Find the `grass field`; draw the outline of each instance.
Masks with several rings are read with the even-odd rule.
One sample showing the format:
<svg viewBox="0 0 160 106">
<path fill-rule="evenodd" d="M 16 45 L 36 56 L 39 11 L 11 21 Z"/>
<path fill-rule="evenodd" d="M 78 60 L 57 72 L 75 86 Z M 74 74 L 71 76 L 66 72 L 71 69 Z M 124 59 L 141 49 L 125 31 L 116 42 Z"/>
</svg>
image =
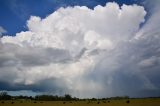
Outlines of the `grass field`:
<svg viewBox="0 0 160 106">
<path fill-rule="evenodd" d="M 20 100 L 10 101 L 0 101 L 0 106 L 160 106 L 160 98 L 150 98 L 148 99 L 129 99 L 129 103 L 127 103 L 127 100 L 109 100 L 101 101 L 103 100 L 99 101 L 89 101 L 91 102 L 87 101 L 24 101 Z"/>
</svg>

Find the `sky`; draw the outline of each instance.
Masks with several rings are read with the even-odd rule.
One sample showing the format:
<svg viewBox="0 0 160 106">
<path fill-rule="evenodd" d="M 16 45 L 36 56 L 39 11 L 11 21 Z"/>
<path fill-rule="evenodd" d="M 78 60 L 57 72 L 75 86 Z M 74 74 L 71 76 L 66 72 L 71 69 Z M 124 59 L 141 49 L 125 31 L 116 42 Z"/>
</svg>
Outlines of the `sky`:
<svg viewBox="0 0 160 106">
<path fill-rule="evenodd" d="M 141 97 L 155 97 L 160 96 L 160 41 L 160 1 L 158 0 L 37 0 L 0 0 L 0 80 L 0 91 L 7 91 L 13 95 L 25 95 L 48 94 L 59 95 L 70 94 L 73 96 L 83 98 L 120 96 Z"/>
</svg>

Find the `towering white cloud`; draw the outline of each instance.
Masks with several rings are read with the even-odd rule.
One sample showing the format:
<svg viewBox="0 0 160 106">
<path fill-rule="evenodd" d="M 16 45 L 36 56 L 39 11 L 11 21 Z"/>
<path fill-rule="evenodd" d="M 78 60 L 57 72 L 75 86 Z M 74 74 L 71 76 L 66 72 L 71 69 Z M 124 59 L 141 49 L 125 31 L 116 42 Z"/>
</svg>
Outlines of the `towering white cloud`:
<svg viewBox="0 0 160 106">
<path fill-rule="evenodd" d="M 4 86 L 0 89 L 17 90 L 29 90 L 47 92 L 53 92 L 53 94 L 58 94 L 69 93 L 75 96 L 82 97 L 102 97 L 120 95 L 125 95 L 138 96 L 134 93 L 147 90 L 155 90 L 159 89 L 159 86 L 155 86 L 155 83 L 151 81 L 151 78 L 156 75 L 149 76 L 145 74 L 142 74 L 146 66 L 155 68 L 155 67 L 159 68 L 159 60 L 154 57 L 148 57 L 148 53 L 154 55 L 154 53 L 144 52 L 148 49 L 153 50 L 150 46 L 145 49 L 143 47 L 144 41 L 140 37 L 139 33 L 141 33 L 140 24 L 143 23 L 146 12 L 142 6 L 132 5 L 124 5 L 120 7 L 117 3 L 107 3 L 105 7 L 98 5 L 92 10 L 84 6 L 80 7 L 80 6 L 61 8 L 43 19 L 37 16 L 31 16 L 27 23 L 28 31 L 17 33 L 15 37 L 7 36 L 1 37 L 0 46 L 1 49 L 0 54 L 0 83 Z M 133 86 L 140 86 L 136 90 Z M 157 68 L 152 70 L 157 71 Z M 149 73 L 151 70 L 147 69 Z"/>
</svg>

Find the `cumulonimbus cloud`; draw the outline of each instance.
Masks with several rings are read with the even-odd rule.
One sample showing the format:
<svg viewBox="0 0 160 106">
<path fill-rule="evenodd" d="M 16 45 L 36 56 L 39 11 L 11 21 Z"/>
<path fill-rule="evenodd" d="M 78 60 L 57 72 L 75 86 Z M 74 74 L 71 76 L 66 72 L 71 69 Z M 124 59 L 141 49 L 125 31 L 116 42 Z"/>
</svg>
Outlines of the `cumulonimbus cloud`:
<svg viewBox="0 0 160 106">
<path fill-rule="evenodd" d="M 158 70 L 160 59 L 159 55 L 160 50 L 158 49 L 160 45 L 158 42 L 160 39 L 158 31 L 156 36 L 150 32 L 147 34 L 145 26 L 140 29 L 140 25 L 144 22 L 151 28 L 150 24 L 156 20 L 145 22 L 145 18 L 146 12 L 142 6 L 134 5 L 122 5 L 121 7 L 116 3 L 107 3 L 104 7 L 99 5 L 92 10 L 84 6 L 80 6 L 61 8 L 51 14 L 43 19 L 37 16 L 31 16 L 27 23 L 28 31 L 17 33 L 15 37 L 7 36 L 2 37 L 0 41 L 0 83 L 4 86 L 0 88 L 2 90 L 8 89 L 6 90 L 29 90 L 45 92 L 51 92 L 54 94 L 60 94 L 69 93 L 78 97 L 104 97 L 122 95 L 138 96 L 157 95 L 159 92 L 160 85 L 157 84 L 158 77 L 160 74 Z M 151 41 L 151 35 L 155 36 Z"/>
</svg>

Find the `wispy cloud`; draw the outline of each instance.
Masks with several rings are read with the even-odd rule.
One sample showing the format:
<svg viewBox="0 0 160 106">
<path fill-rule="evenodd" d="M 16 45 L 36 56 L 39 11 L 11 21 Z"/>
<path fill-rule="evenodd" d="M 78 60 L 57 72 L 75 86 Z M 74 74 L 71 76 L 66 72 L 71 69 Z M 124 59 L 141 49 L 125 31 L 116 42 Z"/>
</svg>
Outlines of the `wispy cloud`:
<svg viewBox="0 0 160 106">
<path fill-rule="evenodd" d="M 7 33 L 7 32 L 1 25 L 0 27 L 0 36 L 5 33 Z"/>
</svg>

